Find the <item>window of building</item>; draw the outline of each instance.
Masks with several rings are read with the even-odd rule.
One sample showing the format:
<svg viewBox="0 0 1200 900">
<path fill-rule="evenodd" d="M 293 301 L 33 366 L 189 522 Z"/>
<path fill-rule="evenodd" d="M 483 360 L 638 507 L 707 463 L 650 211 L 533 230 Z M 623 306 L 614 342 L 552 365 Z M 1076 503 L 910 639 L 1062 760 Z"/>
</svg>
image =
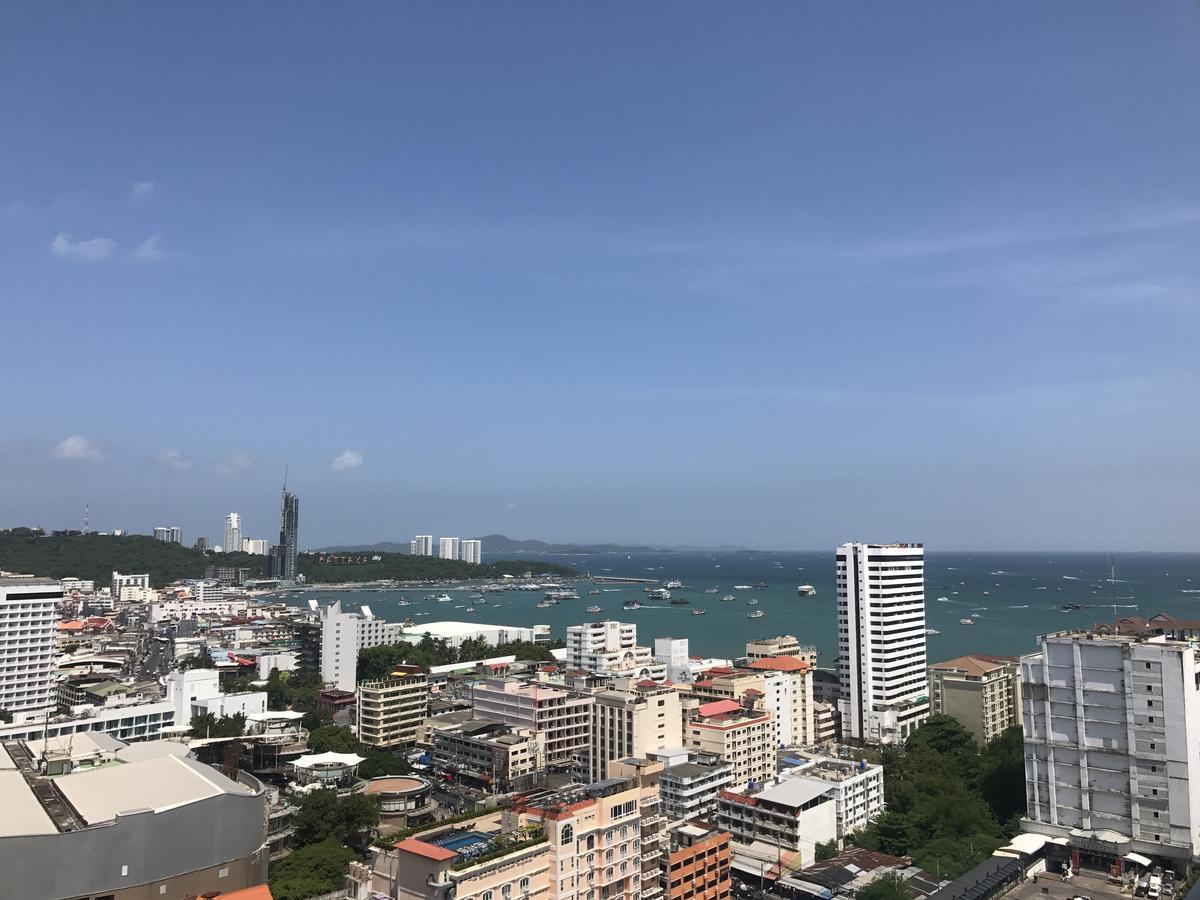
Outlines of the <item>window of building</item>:
<svg viewBox="0 0 1200 900">
<path fill-rule="evenodd" d="M 501 893 L 502 897 L 506 898 L 510 897 L 512 892 L 512 888 L 511 884 L 506 884 L 501 887 Z"/>
<path fill-rule="evenodd" d="M 489 890 L 483 892 L 481 900 L 493 900 L 493 892 Z"/>
<path fill-rule="evenodd" d="M 565 845 L 570 844 L 573 840 L 573 826 L 570 824 L 565 824 L 560 831 L 560 844 Z M 490 900 L 490 898 L 485 898 L 485 900 Z"/>
<path fill-rule="evenodd" d="M 519 889 L 523 892 L 527 892 L 530 884 L 530 880 L 527 876 L 520 879 L 518 885 Z"/>
</svg>

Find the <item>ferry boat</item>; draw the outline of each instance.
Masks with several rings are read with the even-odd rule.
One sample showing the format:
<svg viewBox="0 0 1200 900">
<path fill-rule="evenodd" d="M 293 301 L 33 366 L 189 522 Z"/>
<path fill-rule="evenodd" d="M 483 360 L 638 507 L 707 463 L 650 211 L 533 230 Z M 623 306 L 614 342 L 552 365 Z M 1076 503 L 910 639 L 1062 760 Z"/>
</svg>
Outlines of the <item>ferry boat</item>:
<svg viewBox="0 0 1200 900">
<path fill-rule="evenodd" d="M 706 610 L 699 608 L 695 608 L 690 611 L 691 615 L 695 616 L 706 615 Z"/>
<path fill-rule="evenodd" d="M 800 596 L 811 596 L 817 594 L 817 592 L 814 586 L 805 584 L 797 587 L 797 594 Z"/>
<path fill-rule="evenodd" d="M 683 585 L 681 581 L 676 579 L 668 580 L 663 586 L 667 589 L 682 589 Z"/>
<path fill-rule="evenodd" d="M 732 602 L 736 600 L 735 596 L 731 594 L 727 594 L 721 597 L 721 602 Z"/>
<path fill-rule="evenodd" d="M 763 617 L 765 615 L 763 611 L 759 610 L 755 610 L 747 614 L 747 618 L 755 619 Z"/>
<path fill-rule="evenodd" d="M 602 607 L 594 605 L 587 607 L 586 612 L 594 614 L 602 612 Z"/>
<path fill-rule="evenodd" d="M 658 588 L 646 592 L 651 599 L 664 600 L 669 600 L 671 596 L 670 591 L 665 588 Z"/>
<path fill-rule="evenodd" d="M 626 600 L 623 604 L 623 608 L 632 610 L 641 608 L 641 603 L 636 598 L 631 600 Z"/>
</svg>

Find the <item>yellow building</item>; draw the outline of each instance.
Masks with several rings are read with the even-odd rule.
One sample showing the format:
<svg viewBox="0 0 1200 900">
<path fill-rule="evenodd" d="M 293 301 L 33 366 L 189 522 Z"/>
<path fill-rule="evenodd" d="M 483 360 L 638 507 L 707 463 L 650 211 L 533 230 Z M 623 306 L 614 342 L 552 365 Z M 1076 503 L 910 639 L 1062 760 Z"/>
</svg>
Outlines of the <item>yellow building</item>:
<svg viewBox="0 0 1200 900">
<path fill-rule="evenodd" d="M 1008 728 L 1021 725 L 1021 689 L 1019 661 L 1014 657 L 974 654 L 931 665 L 929 671 L 931 712 L 956 717 L 982 744 L 990 741 Z"/>
<path fill-rule="evenodd" d="M 418 666 L 398 666 L 389 678 L 361 683 L 357 687 L 357 711 L 359 739 L 364 744 L 380 747 L 406 746 L 424 740 L 428 706 L 429 686 L 424 672 Z"/>
<path fill-rule="evenodd" d="M 744 706 L 733 700 L 725 699 L 702 704 L 684 726 L 684 747 L 719 756 L 733 766 L 733 785 L 740 787 L 752 782 L 761 783 L 777 773 L 776 752 L 777 740 L 774 720 L 769 712 Z"/>
</svg>

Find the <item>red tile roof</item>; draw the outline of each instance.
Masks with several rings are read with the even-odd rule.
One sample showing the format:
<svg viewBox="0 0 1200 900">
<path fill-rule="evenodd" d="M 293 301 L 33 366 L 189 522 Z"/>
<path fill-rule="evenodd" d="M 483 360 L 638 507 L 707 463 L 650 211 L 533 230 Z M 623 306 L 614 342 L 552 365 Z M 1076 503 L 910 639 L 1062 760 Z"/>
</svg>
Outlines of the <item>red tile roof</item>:
<svg viewBox="0 0 1200 900">
<path fill-rule="evenodd" d="M 248 888 L 237 890 L 230 892 L 223 892 L 215 895 L 216 900 L 273 900 L 273 896 L 267 884 L 263 884 Z M 206 894 L 205 897 L 211 896 Z"/>
<path fill-rule="evenodd" d="M 705 717 L 714 716 L 737 711 L 741 709 L 741 705 L 736 701 L 728 699 L 723 699 L 703 704 L 697 709 L 700 716 Z"/>
<path fill-rule="evenodd" d="M 749 664 L 749 668 L 760 670 L 765 670 L 789 672 L 807 671 L 809 667 L 807 663 L 794 656 L 785 655 L 776 657 L 755 660 Z"/>
<path fill-rule="evenodd" d="M 443 861 L 455 858 L 458 854 L 444 848 L 413 838 L 408 838 L 395 845 L 396 849 L 405 851 L 437 861 Z"/>
</svg>

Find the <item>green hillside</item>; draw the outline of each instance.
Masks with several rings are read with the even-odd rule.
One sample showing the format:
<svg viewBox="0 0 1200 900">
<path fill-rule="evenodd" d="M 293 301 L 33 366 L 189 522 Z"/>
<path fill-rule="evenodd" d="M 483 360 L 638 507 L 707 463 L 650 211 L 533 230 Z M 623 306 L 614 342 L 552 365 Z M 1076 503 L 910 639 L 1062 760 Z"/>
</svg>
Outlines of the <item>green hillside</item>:
<svg viewBox="0 0 1200 900">
<path fill-rule="evenodd" d="M 158 587 L 183 578 L 202 578 L 208 565 L 246 567 L 252 577 L 265 577 L 266 557 L 239 553 L 200 553 L 183 545 L 164 542 L 142 535 L 120 536 L 72 533 L 45 534 L 39 530 L 21 528 L 0 530 L 0 569 L 54 578 L 70 576 L 97 581 L 98 586 L 108 585 L 114 570 L 126 573 L 150 573 L 152 586 Z M 438 580 L 499 577 L 504 574 L 519 575 L 530 572 L 570 575 L 574 570 L 561 566 L 518 560 L 482 565 L 403 554 L 349 554 L 323 562 L 320 554 L 300 554 L 297 568 L 311 583 L 386 580 Z M 351 564 L 341 564 L 349 557 Z"/>
</svg>

